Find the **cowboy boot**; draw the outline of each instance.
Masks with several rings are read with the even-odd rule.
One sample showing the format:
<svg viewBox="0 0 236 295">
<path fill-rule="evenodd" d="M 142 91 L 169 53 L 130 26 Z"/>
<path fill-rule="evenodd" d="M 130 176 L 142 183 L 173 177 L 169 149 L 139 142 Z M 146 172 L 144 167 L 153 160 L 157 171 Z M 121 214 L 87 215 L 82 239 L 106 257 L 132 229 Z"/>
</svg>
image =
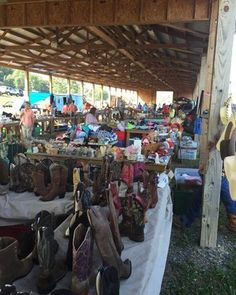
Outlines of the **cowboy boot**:
<svg viewBox="0 0 236 295">
<path fill-rule="evenodd" d="M 148 195 L 150 196 L 149 199 L 150 202 L 148 208 L 155 208 L 156 205 L 158 201 L 158 193 L 156 179 L 155 175 L 152 175 L 152 176 L 149 182 L 148 187 Z"/>
<path fill-rule="evenodd" d="M 93 206 L 91 209 L 87 210 L 88 217 L 90 225 L 91 226 L 96 243 L 104 264 L 107 266 L 112 266 L 116 268 L 121 279 L 128 279 L 131 274 L 131 261 L 127 259 L 123 262 L 116 249 L 116 248 L 108 221 L 101 207 L 97 206 Z"/>
<path fill-rule="evenodd" d="M 117 214 L 118 215 L 120 215 L 121 211 L 121 202 L 120 200 L 118 188 L 116 182 L 111 182 L 110 185 L 110 189 L 113 201 Z"/>
<path fill-rule="evenodd" d="M 5 185 L 9 183 L 9 171 L 8 164 L 4 160 L 0 158 L 0 168 L 1 174 L 0 183 L 1 185 Z"/>
<path fill-rule="evenodd" d="M 117 250 L 119 255 L 121 255 L 121 253 L 124 248 L 124 246 L 122 242 L 119 230 L 118 220 L 115 207 L 114 204 L 111 192 L 108 189 L 107 194 L 107 202 L 109 211 L 109 215 L 108 218 L 110 222 L 110 226 L 114 241 Z"/>
<path fill-rule="evenodd" d="M 49 192 L 44 196 L 41 197 L 40 200 L 45 201 L 51 201 L 57 197 L 61 192 L 60 190 L 61 176 L 61 165 L 57 164 L 52 164 L 50 167 L 51 184 Z"/>
<path fill-rule="evenodd" d="M 54 215 L 45 210 L 44 210 L 42 211 L 41 211 L 36 215 L 33 223 L 31 226 L 35 233 L 35 248 L 33 251 L 33 258 L 35 263 L 37 264 L 39 263 L 38 261 L 37 246 L 38 242 L 37 241 L 39 230 L 42 227 L 50 228 L 52 231 L 55 228 Z M 53 243 L 54 254 L 56 254 L 58 250 L 59 246 L 56 240 L 54 238 Z"/>
<path fill-rule="evenodd" d="M 141 242 L 144 241 L 144 237 L 145 215 L 145 210 L 144 206 L 143 201 L 139 196 L 135 196 L 134 194 L 127 194 L 127 196 L 126 197 L 121 199 L 122 201 L 123 210 L 122 215 L 123 218 L 121 223 L 119 224 L 119 228 L 121 236 L 127 236 L 132 240 L 137 242 Z"/>
<path fill-rule="evenodd" d="M 72 279 L 72 290 L 75 294 L 86 295 L 88 294 L 90 285 L 92 282 L 91 269 L 92 271 L 92 262 L 93 246 L 94 242 L 91 229 L 90 227 L 86 228 L 83 224 L 79 224 L 74 232 L 73 241 L 73 256 Z"/>
<path fill-rule="evenodd" d="M 77 227 L 81 224 L 85 226 L 85 227 L 89 227 L 89 224 L 86 211 L 82 213 L 80 212 L 76 212 L 72 217 L 70 222 L 69 229 L 69 239 L 67 251 L 67 260 L 66 258 L 68 270 L 72 271 L 73 259 L 73 242 L 74 232 Z"/>
<path fill-rule="evenodd" d="M 36 196 L 46 196 L 48 193 L 50 188 L 45 186 L 45 176 L 43 171 L 37 170 L 32 173 L 32 177 L 34 185 L 34 192 Z"/>
<path fill-rule="evenodd" d="M 17 279 L 25 276 L 29 273 L 32 268 L 33 264 L 32 253 L 31 253 L 26 257 L 25 258 L 20 260 L 17 255 L 18 249 L 18 243 L 16 239 L 9 237 L 1 237 L 0 240 L 0 274 L 0 288 L 4 287 L 5 284 L 7 284 L 11 283 Z"/>
<path fill-rule="evenodd" d="M 66 191 L 67 185 L 68 169 L 65 165 L 61 165 L 60 176 L 61 177 L 60 180 L 59 194 L 59 198 L 64 198 Z"/>
<path fill-rule="evenodd" d="M 235 232 L 236 232 L 236 215 L 230 214 L 228 214 L 228 216 L 229 224 L 227 226 L 230 231 Z"/>
<path fill-rule="evenodd" d="M 46 294 L 53 290 L 56 286 L 56 282 L 62 278 L 65 274 L 65 269 L 64 265 L 59 263 L 55 261 L 55 251 L 54 247 L 55 243 L 53 230 L 49 227 L 40 227 L 37 233 L 37 250 L 40 269 L 36 284 L 37 288 L 39 294 Z"/>
</svg>

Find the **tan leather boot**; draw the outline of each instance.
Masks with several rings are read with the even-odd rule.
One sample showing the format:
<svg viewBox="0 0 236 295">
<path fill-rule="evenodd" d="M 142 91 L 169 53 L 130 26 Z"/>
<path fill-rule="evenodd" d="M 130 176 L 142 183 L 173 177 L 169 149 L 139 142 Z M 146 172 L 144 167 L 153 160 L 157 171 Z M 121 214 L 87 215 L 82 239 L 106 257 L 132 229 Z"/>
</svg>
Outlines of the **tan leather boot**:
<svg viewBox="0 0 236 295">
<path fill-rule="evenodd" d="M 37 170 L 32 173 L 32 177 L 34 185 L 34 192 L 36 196 L 46 196 L 48 193 L 50 189 L 50 187 L 46 187 L 45 184 L 45 176 L 43 171 Z"/>
<path fill-rule="evenodd" d="M 236 215 L 230 214 L 228 214 L 228 218 L 229 222 L 228 226 L 227 226 L 230 231 L 235 232 L 236 232 Z"/>
<path fill-rule="evenodd" d="M 67 183 L 68 172 L 68 168 L 64 165 L 61 165 L 60 176 L 60 188 L 59 188 L 60 190 L 59 197 L 62 198 L 65 196 Z"/>
<path fill-rule="evenodd" d="M 98 206 L 92 206 L 91 209 L 87 210 L 87 213 L 90 225 L 91 226 L 96 243 L 104 264 L 108 266 L 112 266 L 116 268 L 121 279 L 128 279 L 131 274 L 132 269 L 131 262 L 128 258 L 123 262 L 116 249 L 116 248 L 111 231 L 110 226 L 102 208 Z"/>
<path fill-rule="evenodd" d="M 31 253 L 26 257 L 25 258 L 20 260 L 17 255 L 18 245 L 18 243 L 16 239 L 9 237 L 1 237 L 0 240 L 0 288 L 2 288 L 5 284 L 9 284 L 13 282 L 17 279 L 25 276 L 29 273 L 32 268 L 33 264 L 32 253 Z"/>
<path fill-rule="evenodd" d="M 61 192 L 60 188 L 61 176 L 61 165 L 57 164 L 52 164 L 50 167 L 51 184 L 49 192 L 44 196 L 41 197 L 40 200 L 45 201 L 51 201 L 55 199 Z"/>
</svg>

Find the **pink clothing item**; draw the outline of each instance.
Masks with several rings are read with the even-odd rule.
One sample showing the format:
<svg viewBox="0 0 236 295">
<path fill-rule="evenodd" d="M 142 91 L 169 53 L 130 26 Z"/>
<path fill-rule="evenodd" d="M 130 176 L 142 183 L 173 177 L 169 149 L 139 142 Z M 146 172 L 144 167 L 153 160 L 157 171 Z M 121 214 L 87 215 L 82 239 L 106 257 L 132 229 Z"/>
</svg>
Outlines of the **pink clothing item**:
<svg viewBox="0 0 236 295">
<path fill-rule="evenodd" d="M 95 116 L 90 113 L 89 112 L 86 116 L 85 120 L 87 124 L 98 124 L 98 122 Z"/>
<path fill-rule="evenodd" d="M 77 109 L 76 105 L 72 104 L 71 104 L 68 106 L 69 112 L 76 113 Z"/>
<path fill-rule="evenodd" d="M 32 110 L 30 109 L 26 110 L 26 108 L 22 113 L 21 121 L 22 125 L 28 127 L 32 127 L 34 123 L 34 114 Z"/>
<path fill-rule="evenodd" d="M 62 111 L 62 113 L 68 113 L 69 111 L 69 107 L 66 105 L 64 105 Z"/>
</svg>

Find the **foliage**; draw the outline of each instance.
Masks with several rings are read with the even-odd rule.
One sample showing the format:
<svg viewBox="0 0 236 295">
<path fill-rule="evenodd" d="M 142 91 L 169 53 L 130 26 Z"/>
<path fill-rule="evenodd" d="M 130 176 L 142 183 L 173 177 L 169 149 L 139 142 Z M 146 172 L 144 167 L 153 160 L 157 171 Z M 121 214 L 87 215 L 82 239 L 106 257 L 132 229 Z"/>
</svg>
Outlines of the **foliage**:
<svg viewBox="0 0 236 295">
<path fill-rule="evenodd" d="M 36 75 L 31 73 L 29 79 L 30 88 L 31 92 L 33 90 L 43 92 L 49 92 L 49 81 L 46 80 L 41 78 L 40 76 Z"/>
<path fill-rule="evenodd" d="M 53 88 L 53 93 L 56 94 L 67 94 L 67 80 L 63 78 L 54 77 L 52 78 Z"/>
<path fill-rule="evenodd" d="M 9 68 L 1 67 L 0 68 L 0 81 L 4 82 L 7 76 L 13 73 L 13 70 Z"/>
<path fill-rule="evenodd" d="M 5 78 L 5 81 L 8 86 L 15 87 L 20 89 L 24 89 L 24 83 L 25 75 L 24 71 L 19 70 L 15 70 Z"/>
</svg>

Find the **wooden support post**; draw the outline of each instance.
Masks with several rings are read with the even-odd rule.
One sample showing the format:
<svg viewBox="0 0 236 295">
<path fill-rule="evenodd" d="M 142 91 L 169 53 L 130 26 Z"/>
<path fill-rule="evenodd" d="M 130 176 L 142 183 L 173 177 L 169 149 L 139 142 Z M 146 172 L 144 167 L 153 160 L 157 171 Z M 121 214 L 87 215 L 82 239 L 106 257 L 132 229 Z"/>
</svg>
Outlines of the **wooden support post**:
<svg viewBox="0 0 236 295">
<path fill-rule="evenodd" d="M 81 81 L 82 92 L 82 96 L 84 96 L 84 83 L 85 82 Z"/>
<path fill-rule="evenodd" d="M 101 108 L 103 108 L 103 85 L 101 85 Z"/>
<path fill-rule="evenodd" d="M 70 95 L 71 93 L 71 83 L 69 82 L 71 82 L 69 78 L 67 80 L 67 94 Z"/>
<path fill-rule="evenodd" d="M 29 93 L 30 92 L 29 87 L 29 72 L 27 71 L 25 71 L 25 81 L 24 79 L 25 85 L 25 100 L 28 101 L 30 100 Z"/>
<path fill-rule="evenodd" d="M 53 92 L 53 88 L 52 75 L 49 75 L 49 91 L 51 95 Z"/>
<path fill-rule="evenodd" d="M 212 13 L 210 25 L 210 31 L 207 61 L 207 71 L 205 91 L 205 99 L 208 98 L 204 106 L 209 109 L 209 116 L 207 129 L 208 133 L 207 143 L 210 142 L 215 142 L 216 136 L 220 131 L 221 126 L 219 116 L 220 108 L 228 96 L 231 60 L 233 43 L 233 38 L 235 31 L 235 20 L 236 4 L 235 0 L 214 0 L 212 3 Z M 215 247 L 217 244 L 217 237 L 221 181 L 222 163 L 219 152 L 216 150 L 212 150 L 209 154 L 205 180 L 204 185 L 203 210 L 202 216 L 201 245 L 203 247 Z"/>
<path fill-rule="evenodd" d="M 108 99 L 108 103 L 110 107 L 111 104 L 111 86 L 109 86 L 109 90 Z"/>
<path fill-rule="evenodd" d="M 93 82 L 92 86 L 93 84 L 92 91 L 92 103 L 94 107 L 95 105 L 95 85 Z"/>
</svg>

